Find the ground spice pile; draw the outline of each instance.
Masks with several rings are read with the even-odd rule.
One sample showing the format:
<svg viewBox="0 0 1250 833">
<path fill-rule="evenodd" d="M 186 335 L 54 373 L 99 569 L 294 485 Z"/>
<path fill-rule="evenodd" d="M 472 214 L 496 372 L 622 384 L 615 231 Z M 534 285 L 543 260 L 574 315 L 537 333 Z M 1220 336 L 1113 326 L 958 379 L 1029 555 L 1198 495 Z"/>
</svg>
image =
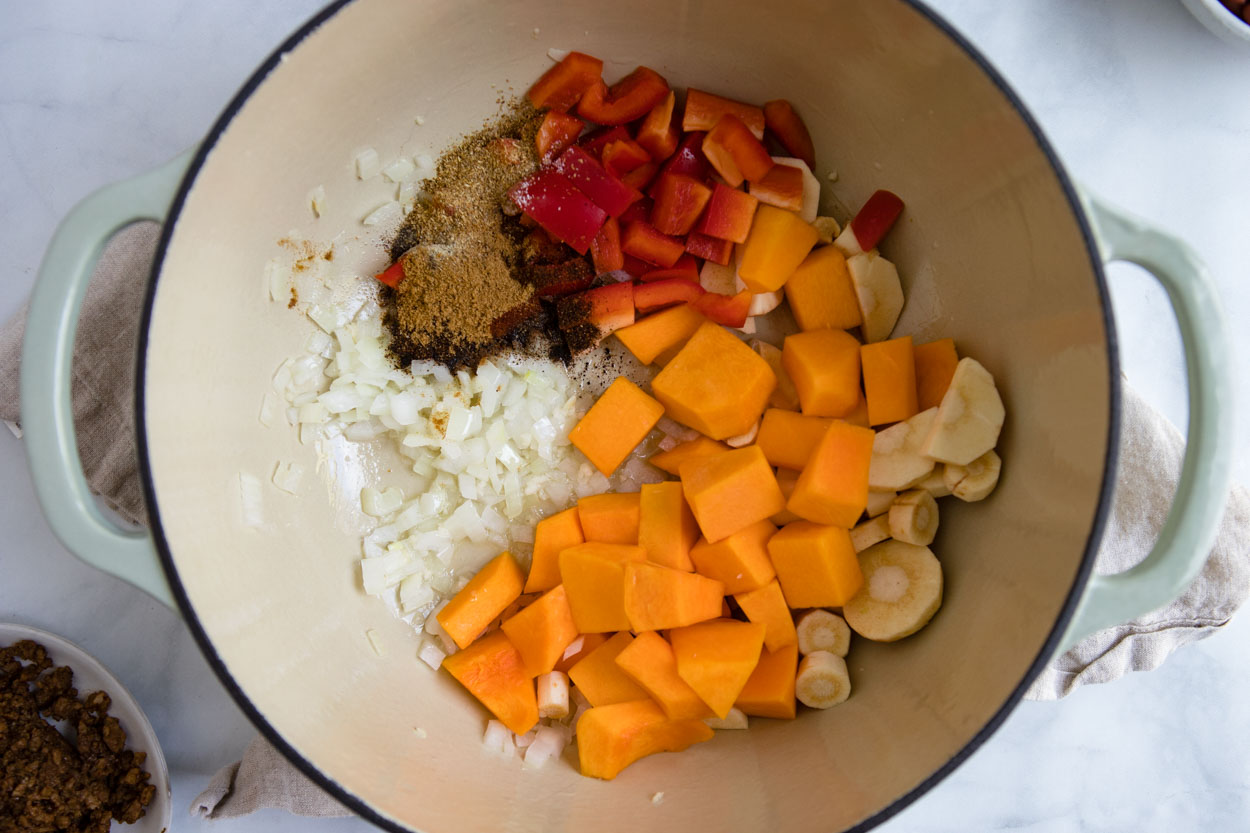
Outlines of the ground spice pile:
<svg viewBox="0 0 1250 833">
<path fill-rule="evenodd" d="M 132 824 L 143 816 L 156 791 L 142 767 L 147 753 L 125 750 L 126 735 L 116 718 L 107 715 L 112 702 L 107 692 L 93 692 L 80 702 L 69 666 L 54 667 L 44 647 L 28 639 L 0 650 L 0 833 L 52 833 L 59 831 L 106 833 L 114 820 Z M 47 721 L 64 721 L 74 733 L 72 742 Z"/>
</svg>

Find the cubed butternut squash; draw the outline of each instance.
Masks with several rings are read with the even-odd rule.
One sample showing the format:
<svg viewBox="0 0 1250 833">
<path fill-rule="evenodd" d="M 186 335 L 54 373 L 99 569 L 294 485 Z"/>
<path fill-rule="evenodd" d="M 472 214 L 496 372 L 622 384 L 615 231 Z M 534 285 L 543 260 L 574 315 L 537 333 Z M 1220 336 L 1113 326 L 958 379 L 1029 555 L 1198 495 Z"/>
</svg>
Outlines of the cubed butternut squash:
<svg viewBox="0 0 1250 833">
<path fill-rule="evenodd" d="M 656 753 L 681 751 L 693 744 L 711 739 L 715 732 L 700 720 L 670 720 L 658 704 L 648 698 L 636 701 L 592 708 L 585 711 L 578 723 L 578 750 L 580 773 L 585 776 L 611 780 L 624 768 L 643 757 Z"/>
<path fill-rule="evenodd" d="M 776 474 L 778 485 L 787 501 L 789 500 L 799 477 L 800 471 L 792 469 L 778 468 Z M 800 518 L 787 509 L 783 510 L 770 518 L 771 522 L 778 527 L 785 525 Z"/>
<path fill-rule="evenodd" d="M 798 660 L 797 642 L 772 651 L 766 649 L 762 652 L 756 667 L 738 697 L 735 706 L 749 716 L 783 719 L 794 719 L 796 712 L 796 699 L 795 695 Z"/>
<path fill-rule="evenodd" d="M 763 415 L 756 441 L 771 465 L 790 469 L 801 470 L 831 423 L 833 418 L 808 416 L 788 410 L 768 409 Z"/>
<path fill-rule="evenodd" d="M 624 564 L 631 561 L 645 561 L 645 552 L 641 547 L 588 542 L 561 551 L 559 558 L 561 576 L 575 624 L 579 632 L 585 634 L 629 630 L 630 623 L 624 607 Z"/>
<path fill-rule="evenodd" d="M 436 616 L 438 623 L 461 649 L 467 647 L 511 604 L 520 596 L 525 582 L 525 577 L 514 557 L 505 551 L 481 568 Z"/>
<path fill-rule="evenodd" d="M 947 338 L 913 347 L 916 378 L 918 412 L 940 405 L 953 377 L 959 360 L 953 339 Z"/>
<path fill-rule="evenodd" d="M 862 586 L 863 576 L 848 529 L 803 521 L 796 521 L 779 530 L 768 543 L 768 551 L 786 602 L 791 608 L 838 607 L 848 602 Z"/>
<path fill-rule="evenodd" d="M 705 322 L 652 381 L 652 391 L 670 417 L 713 439 L 723 439 L 746 433 L 760 417 L 776 384 L 776 379 L 766 361 L 717 323 Z"/>
<path fill-rule="evenodd" d="M 631 679 L 616 663 L 617 656 L 633 642 L 634 637 L 624 630 L 615 634 L 572 667 L 568 673 L 570 680 L 594 707 L 647 698 L 647 692 Z"/>
<path fill-rule="evenodd" d="M 690 549 L 699 536 L 697 523 L 685 499 L 680 482 L 670 481 L 656 484 L 643 484 L 640 488 L 639 498 L 640 506 L 638 534 L 638 543 L 645 550 L 650 561 L 673 569 L 690 571 L 694 568 L 689 556 Z"/>
<path fill-rule="evenodd" d="M 830 417 L 843 417 L 854 409 L 860 397 L 860 344 L 852 335 L 839 330 L 815 330 L 788 335 L 783 342 L 782 364 L 792 379 L 798 394 L 802 413 L 807 416 Z"/>
<path fill-rule="evenodd" d="M 734 599 L 749 621 L 765 625 L 764 644 L 768 650 L 772 651 L 797 642 L 797 634 L 791 612 L 778 581 L 775 579 L 754 590 L 735 594 Z"/>
<path fill-rule="evenodd" d="M 722 583 L 725 594 L 738 594 L 759 588 L 773 579 L 775 574 L 767 553 L 767 542 L 776 531 L 776 527 L 766 518 L 714 543 L 702 539 L 691 549 L 691 557 L 697 571 L 702 575 Z"/>
<path fill-rule="evenodd" d="M 578 635 L 563 585 L 557 585 L 501 624 L 501 628 L 521 655 L 525 669 L 532 678 L 552 671 L 565 650 Z"/>
<path fill-rule="evenodd" d="M 527 732 L 537 723 L 539 715 L 534 681 L 526 671 L 520 654 L 502 631 L 495 631 L 465 648 L 445 658 L 442 666 L 510 730 L 519 734 Z"/>
<path fill-rule="evenodd" d="M 765 629 L 763 625 L 727 619 L 719 619 L 669 631 L 669 638 L 674 652 L 679 676 L 696 692 L 718 717 L 723 717 L 728 713 L 757 664 L 762 649 Z"/>
<path fill-rule="evenodd" d="M 667 451 L 654 454 L 647 461 L 664 472 L 678 477 L 681 463 L 689 459 L 710 456 L 720 452 L 727 451 L 730 447 L 722 442 L 700 435 L 694 439 L 680 444 Z"/>
<path fill-rule="evenodd" d="M 664 406 L 641 390 L 637 385 L 623 377 L 618 377 L 604 392 L 569 433 L 569 439 L 604 475 L 611 475 L 656 424 L 664 412 Z"/>
<path fill-rule="evenodd" d="M 683 492 L 705 538 L 714 543 L 780 511 L 785 504 L 772 469 L 758 446 L 730 450 L 717 455 L 685 461 L 680 469 Z"/>
<path fill-rule="evenodd" d="M 815 227 L 801 219 L 797 213 L 768 205 L 761 205 L 758 209 L 743 249 L 738 271 L 741 279 L 753 293 L 774 292 L 783 286 L 819 240 L 819 232 Z"/>
<path fill-rule="evenodd" d="M 577 649 L 567 656 L 563 656 L 557 661 L 554 670 L 566 673 L 578 662 L 598 647 L 607 641 L 609 635 L 605 633 L 588 633 L 579 635 L 566 649 L 566 654 L 573 645 L 577 645 Z"/>
<path fill-rule="evenodd" d="M 719 617 L 725 589 L 721 583 L 701 575 L 665 567 L 647 562 L 625 564 L 624 583 L 624 606 L 634 632 L 649 630 L 664 630 L 713 619 Z"/>
<path fill-rule="evenodd" d="M 712 711 L 689 685 L 678 675 L 675 657 L 671 646 L 655 632 L 650 631 L 639 634 L 616 658 L 617 665 L 651 696 L 659 704 L 670 719 L 704 719 L 712 716 Z"/>
<path fill-rule="evenodd" d="M 812 251 L 789 278 L 785 286 L 787 299 L 796 321 L 803 331 L 826 329 L 845 330 L 862 325 L 862 315 L 844 255 L 835 246 L 823 246 Z"/>
<path fill-rule="evenodd" d="M 786 506 L 790 511 L 806 520 L 849 528 L 853 527 L 867 506 L 868 474 L 875 431 L 835 420 L 829 427 L 801 472 Z"/>
<path fill-rule="evenodd" d="M 864 389 L 867 402 L 868 422 L 873 426 L 902 421 L 918 413 L 917 385 L 912 340 L 910 336 L 866 344 L 861 347 L 861 361 Z"/>
<path fill-rule="evenodd" d="M 586 541 L 630 545 L 638 544 L 640 513 L 640 494 L 636 492 L 621 493 L 610 492 L 585 497 L 578 500 L 577 511 L 582 531 Z"/>
<path fill-rule="evenodd" d="M 573 507 L 541 520 L 536 525 L 531 565 L 524 589 L 525 594 L 553 589 L 560 582 L 558 557 L 561 550 L 584 542 L 577 508 Z"/>
<path fill-rule="evenodd" d="M 616 330 L 615 334 L 631 353 L 643 364 L 652 364 L 661 354 L 686 342 L 706 319 L 689 303 L 671 307 L 647 316 L 624 328 Z"/>
</svg>

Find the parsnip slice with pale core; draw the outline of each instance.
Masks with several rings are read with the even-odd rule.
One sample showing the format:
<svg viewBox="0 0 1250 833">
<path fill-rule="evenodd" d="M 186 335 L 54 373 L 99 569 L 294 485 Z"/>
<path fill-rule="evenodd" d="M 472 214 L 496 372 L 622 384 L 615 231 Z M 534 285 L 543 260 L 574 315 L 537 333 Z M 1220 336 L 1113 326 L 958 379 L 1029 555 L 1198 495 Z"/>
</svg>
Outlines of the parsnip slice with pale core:
<svg viewBox="0 0 1250 833">
<path fill-rule="evenodd" d="M 904 297 L 897 271 L 893 263 L 881 256 L 875 250 L 848 257 L 847 264 L 863 319 L 862 331 L 866 342 L 875 342 L 885 340 L 889 337 L 901 313 L 904 303 Z M 842 236 L 851 232 L 849 223 Z"/>
<path fill-rule="evenodd" d="M 943 577 L 940 563 L 928 547 L 891 540 L 877 544 L 858 555 L 864 579 L 863 587 L 843 608 L 843 617 L 854 632 L 868 639 L 885 642 L 896 641 L 914 633 L 926 625 L 942 605 Z"/>
<path fill-rule="evenodd" d="M 930 408 L 875 434 L 869 472 L 869 489 L 877 491 L 898 491 L 927 476 L 934 469 L 934 460 L 921 452 L 938 415 L 938 408 Z"/>
<path fill-rule="evenodd" d="M 966 357 L 960 360 L 938 410 L 937 416 L 921 450 L 923 454 L 937 461 L 965 466 L 995 447 L 1005 418 L 1005 410 L 991 373 L 974 359 Z"/>
<path fill-rule="evenodd" d="M 1001 468 L 1001 458 L 992 449 L 965 466 L 951 464 L 944 467 L 943 480 L 944 484 L 951 494 L 966 502 L 975 502 L 985 499 L 995 488 L 999 479 Z"/>
</svg>

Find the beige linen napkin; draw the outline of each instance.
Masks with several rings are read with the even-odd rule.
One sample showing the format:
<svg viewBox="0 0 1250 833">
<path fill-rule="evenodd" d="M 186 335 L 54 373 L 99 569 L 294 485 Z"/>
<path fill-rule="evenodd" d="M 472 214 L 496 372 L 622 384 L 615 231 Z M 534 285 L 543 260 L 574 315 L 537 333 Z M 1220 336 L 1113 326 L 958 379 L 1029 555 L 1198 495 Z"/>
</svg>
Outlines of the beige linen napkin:
<svg viewBox="0 0 1250 833">
<path fill-rule="evenodd" d="M 99 261 L 85 302 L 75 348 L 73 395 L 79 445 L 91 487 L 125 518 L 142 523 L 145 519 L 134 455 L 133 420 L 134 354 L 139 311 L 159 227 L 147 222 L 128 227 L 116 236 Z M 1059 699 L 1083 684 L 1109 682 L 1133 670 L 1153 670 L 1181 645 L 1207 636 L 1226 624 L 1250 591 L 1250 495 L 1239 487 L 1230 499 L 1217 543 L 1198 579 L 1183 596 L 1167 607 L 1122 626 L 1097 633 L 1053 661 L 1027 693 L 1033 699 Z M 1177 430 L 1125 387 L 1121 457 L 1113 512 L 1099 553 L 1097 568 L 1100 573 L 1116 573 L 1140 561 L 1148 552 L 1171 504 L 1185 442 Z M 221 769 L 191 807 L 192 814 L 211 819 L 241 816 L 261 808 L 280 808 L 305 816 L 349 816 L 347 809 L 315 786 L 263 739 L 255 739 L 240 761 Z M 0 331 L 0 420 L 18 421 L 18 378 L 22 315 Z"/>
</svg>

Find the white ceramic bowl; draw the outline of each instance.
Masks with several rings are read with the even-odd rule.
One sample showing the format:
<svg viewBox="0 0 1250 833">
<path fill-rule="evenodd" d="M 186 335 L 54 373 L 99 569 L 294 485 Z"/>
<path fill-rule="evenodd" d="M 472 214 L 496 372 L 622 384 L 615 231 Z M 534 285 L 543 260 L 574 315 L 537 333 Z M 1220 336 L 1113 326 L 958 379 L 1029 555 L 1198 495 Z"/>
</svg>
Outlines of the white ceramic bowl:
<svg viewBox="0 0 1250 833">
<path fill-rule="evenodd" d="M 1185 6 L 1195 18 L 1201 22 L 1206 28 L 1226 42 L 1242 45 L 1250 45 L 1250 25 L 1241 20 L 1217 0 L 1181 0 Z"/>
</svg>

